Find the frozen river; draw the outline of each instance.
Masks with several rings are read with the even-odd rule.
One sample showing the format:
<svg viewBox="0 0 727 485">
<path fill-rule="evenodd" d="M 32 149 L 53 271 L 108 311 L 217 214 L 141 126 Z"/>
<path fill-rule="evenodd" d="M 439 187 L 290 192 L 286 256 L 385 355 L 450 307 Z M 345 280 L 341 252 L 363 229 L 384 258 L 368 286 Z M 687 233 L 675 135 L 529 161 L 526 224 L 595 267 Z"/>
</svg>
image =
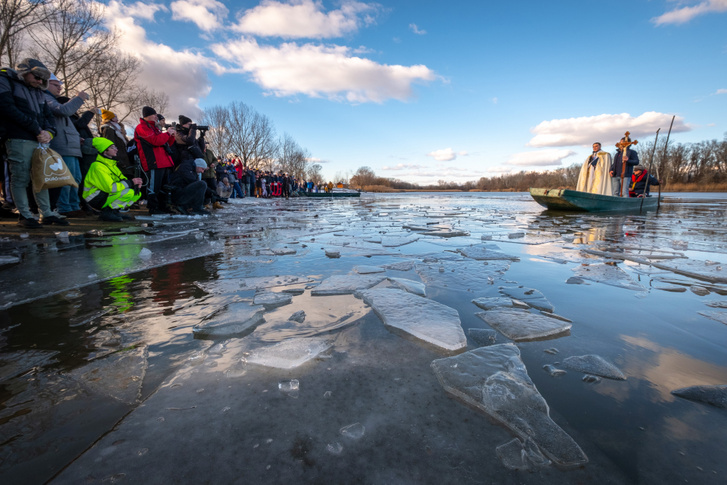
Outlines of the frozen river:
<svg viewBox="0 0 727 485">
<path fill-rule="evenodd" d="M 659 212 L 646 215 L 550 214 L 525 194 L 365 194 L 359 199 L 235 200 L 211 217 L 154 219 L 120 232 L 59 236 L 52 240 L 1 241 L 0 322 L 0 475 L 3 483 L 433 483 L 726 483 L 727 467 L 727 196 L 722 194 L 668 194 Z"/>
</svg>

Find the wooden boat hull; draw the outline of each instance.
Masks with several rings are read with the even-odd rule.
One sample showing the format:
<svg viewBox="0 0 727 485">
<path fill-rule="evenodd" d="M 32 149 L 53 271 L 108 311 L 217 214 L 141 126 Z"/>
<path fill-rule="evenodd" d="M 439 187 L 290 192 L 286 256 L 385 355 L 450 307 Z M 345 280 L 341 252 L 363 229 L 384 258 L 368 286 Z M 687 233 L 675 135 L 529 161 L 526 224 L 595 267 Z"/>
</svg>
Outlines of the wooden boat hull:
<svg viewBox="0 0 727 485">
<path fill-rule="evenodd" d="M 639 212 L 658 209 L 659 197 L 633 198 L 608 196 L 566 189 L 531 188 L 530 193 L 535 201 L 549 210 L 568 211 L 603 212 Z"/>
<path fill-rule="evenodd" d="M 324 198 L 328 198 L 335 197 L 333 198 L 344 197 L 360 197 L 360 192 L 335 192 L 328 192 L 330 193 L 322 192 L 316 192 L 318 193 L 313 192 L 307 193 L 309 192 L 302 192 L 301 195 L 303 197 Z"/>
</svg>

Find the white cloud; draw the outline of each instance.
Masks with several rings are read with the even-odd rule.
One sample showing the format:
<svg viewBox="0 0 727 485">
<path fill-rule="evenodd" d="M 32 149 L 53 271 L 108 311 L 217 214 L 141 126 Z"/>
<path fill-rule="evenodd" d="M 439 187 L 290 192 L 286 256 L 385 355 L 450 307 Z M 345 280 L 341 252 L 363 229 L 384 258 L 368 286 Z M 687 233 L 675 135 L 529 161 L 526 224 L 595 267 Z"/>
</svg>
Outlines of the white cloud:
<svg viewBox="0 0 727 485">
<path fill-rule="evenodd" d="M 434 72 L 422 65 L 407 66 L 378 64 L 368 59 L 352 56 L 349 47 L 306 44 L 284 43 L 279 46 L 260 46 L 254 39 L 242 38 L 238 40 L 213 45 L 212 50 L 217 56 L 237 64 L 241 72 L 249 73 L 255 83 L 277 96 L 287 96 L 299 94 L 336 100 L 344 99 L 350 102 L 382 102 L 388 99 L 407 100 L 412 94 L 412 84 L 417 81 L 429 81 L 435 78 Z"/>
<path fill-rule="evenodd" d="M 419 29 L 417 25 L 413 23 L 409 24 L 409 26 L 412 31 L 412 32 L 418 35 L 424 35 L 428 32 L 425 31 L 427 30 Z"/>
<path fill-rule="evenodd" d="M 105 19 L 108 26 L 121 34 L 120 49 L 126 53 L 135 56 L 141 60 L 142 65 L 137 77 L 140 83 L 148 88 L 159 91 L 163 91 L 169 96 L 170 104 L 166 113 L 168 117 L 178 114 L 184 114 L 194 119 L 202 113 L 198 105 L 201 98 L 209 94 L 210 88 L 207 71 L 213 70 L 219 73 L 225 71 L 220 65 L 200 54 L 189 51 L 176 51 L 167 45 L 153 42 L 147 38 L 145 29 L 137 23 L 137 19 L 154 20 L 148 16 L 149 11 L 156 12 L 166 10 L 159 6 L 146 4 L 139 2 L 128 6 L 118 1 L 111 1 L 105 10 Z"/>
<path fill-rule="evenodd" d="M 719 89 L 713 94 L 718 95 L 723 94 L 727 94 L 727 89 Z"/>
<path fill-rule="evenodd" d="M 363 24 L 373 23 L 373 16 L 378 9 L 378 5 L 352 1 L 346 1 L 342 4 L 340 9 L 324 12 L 322 2 L 310 0 L 292 0 L 288 3 L 284 3 L 273 0 L 263 0 L 260 5 L 244 12 L 240 18 L 235 30 L 245 33 L 264 37 L 303 38 L 329 38 L 338 37 L 356 31 Z"/>
<path fill-rule="evenodd" d="M 710 13 L 718 13 L 727 12 L 727 0 L 707 0 L 696 5 L 678 8 L 665 13 L 658 17 L 653 18 L 651 21 L 657 25 L 672 24 L 682 24 L 687 22 L 698 16 Z"/>
<path fill-rule="evenodd" d="M 209 32 L 218 28 L 221 26 L 228 13 L 227 7 L 223 4 L 216 0 L 179 0 L 171 3 L 170 7 L 173 13 L 172 20 L 190 21 L 194 23 L 202 30 Z"/>
<path fill-rule="evenodd" d="M 607 148 L 623 137 L 625 131 L 630 131 L 632 139 L 654 135 L 659 127 L 663 131 L 667 130 L 671 122 L 672 115 L 655 112 L 647 112 L 635 118 L 628 113 L 616 114 L 604 114 L 595 116 L 543 121 L 530 131 L 535 135 L 527 145 L 535 147 L 561 147 L 581 145 L 587 146 L 599 140 Z M 683 132 L 690 131 L 691 127 L 684 123 L 684 119 L 677 116 L 674 122 L 673 132 Z"/>
<path fill-rule="evenodd" d="M 438 161 L 451 161 L 456 159 L 456 155 L 452 148 L 445 148 L 447 149 L 436 150 L 429 153 L 426 155 L 433 158 Z"/>
<path fill-rule="evenodd" d="M 562 165 L 562 160 L 575 154 L 574 151 L 566 149 L 547 149 L 543 150 L 527 152 L 522 152 L 513 154 L 506 163 L 507 165 L 524 166 L 537 166 L 541 167 L 546 166 L 557 166 Z"/>
<path fill-rule="evenodd" d="M 493 97 L 491 100 L 493 104 L 498 104 L 498 97 Z"/>
<path fill-rule="evenodd" d="M 395 166 L 384 166 L 383 165 L 382 170 L 387 171 L 394 171 L 407 170 L 422 169 L 426 168 L 425 166 L 413 164 L 398 164 Z"/>
</svg>

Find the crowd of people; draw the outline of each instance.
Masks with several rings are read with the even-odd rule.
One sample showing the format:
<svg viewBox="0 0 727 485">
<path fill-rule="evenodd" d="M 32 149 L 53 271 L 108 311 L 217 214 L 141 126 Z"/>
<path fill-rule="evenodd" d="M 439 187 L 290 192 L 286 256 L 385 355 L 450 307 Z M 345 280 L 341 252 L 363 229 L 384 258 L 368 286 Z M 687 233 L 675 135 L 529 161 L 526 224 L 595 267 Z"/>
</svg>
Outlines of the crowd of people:
<svg viewBox="0 0 727 485">
<path fill-rule="evenodd" d="M 81 91 L 70 97 L 62 96 L 63 84 L 41 61 L 28 58 L 19 62 L 15 69 L 3 68 L 0 72 L 0 132 L 2 156 L 2 178 L 0 186 L 3 217 L 17 217 L 20 225 L 31 229 L 48 225 L 69 226 L 69 219 L 97 215 L 104 221 L 121 221 L 134 218 L 128 212 L 131 207 L 145 207 L 149 214 L 170 214 L 205 215 L 233 198 L 254 197 L 263 198 L 295 196 L 304 191 L 318 191 L 318 186 L 285 173 L 251 169 L 237 156 L 217 157 L 205 142 L 206 126 L 198 126 L 188 116 L 180 115 L 178 123 L 167 124 L 164 116 L 148 105 L 144 109 L 131 137 L 114 112 L 102 108 L 82 109 L 90 95 Z M 31 168 L 34 152 L 41 146 L 48 146 L 59 154 L 79 187 L 67 186 L 37 191 L 31 182 Z M 92 122 L 98 116 L 103 120 L 97 128 Z"/>
</svg>

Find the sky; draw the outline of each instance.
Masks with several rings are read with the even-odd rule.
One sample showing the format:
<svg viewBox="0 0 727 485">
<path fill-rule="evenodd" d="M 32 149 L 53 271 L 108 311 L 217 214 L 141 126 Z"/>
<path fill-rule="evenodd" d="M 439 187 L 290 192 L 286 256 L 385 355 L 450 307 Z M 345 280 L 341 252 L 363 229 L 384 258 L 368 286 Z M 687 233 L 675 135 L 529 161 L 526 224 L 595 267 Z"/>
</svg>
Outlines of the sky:
<svg viewBox="0 0 727 485">
<path fill-rule="evenodd" d="M 415 183 L 462 182 L 527 170 L 549 170 L 582 163 L 596 140 L 610 151 L 627 130 L 639 141 L 653 141 L 657 128 L 664 137 L 675 114 L 670 143 L 689 143 L 724 138 L 727 132 L 727 0 L 574 0 L 544 1 L 436 0 L 358 1 L 274 0 L 241 1 L 191 0 L 130 2 L 105 0 L 107 25 L 119 32 L 121 49 L 142 59 L 141 81 L 168 94 L 171 103 L 164 114 L 169 121 L 183 113 L 196 121 L 205 109 L 239 100 L 270 118 L 279 136 L 288 134 L 306 149 L 328 179 L 354 173 L 359 167 L 370 167 L 377 175 Z"/>
</svg>

